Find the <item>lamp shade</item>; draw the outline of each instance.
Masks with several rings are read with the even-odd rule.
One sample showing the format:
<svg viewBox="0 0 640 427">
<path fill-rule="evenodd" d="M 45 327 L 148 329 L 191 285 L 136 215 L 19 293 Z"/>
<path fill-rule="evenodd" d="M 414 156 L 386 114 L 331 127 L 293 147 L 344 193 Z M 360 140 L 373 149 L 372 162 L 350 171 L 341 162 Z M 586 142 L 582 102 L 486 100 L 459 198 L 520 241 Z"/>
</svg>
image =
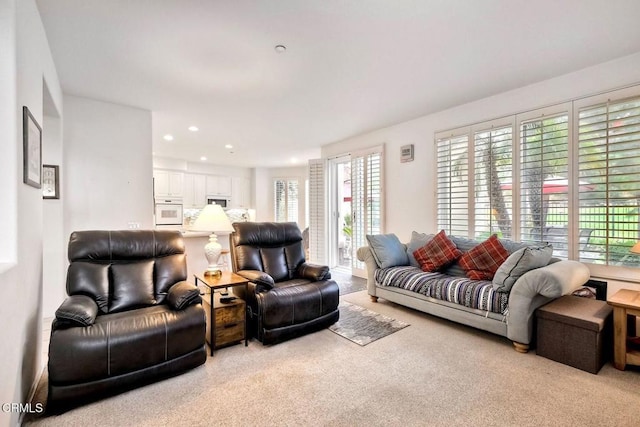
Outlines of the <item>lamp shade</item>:
<svg viewBox="0 0 640 427">
<path fill-rule="evenodd" d="M 635 254 L 640 254 L 640 242 L 639 240 L 629 251 Z"/>
<path fill-rule="evenodd" d="M 196 219 L 191 229 L 195 231 L 222 232 L 232 232 L 234 231 L 230 221 L 220 205 L 210 204 L 205 206 Z"/>
</svg>

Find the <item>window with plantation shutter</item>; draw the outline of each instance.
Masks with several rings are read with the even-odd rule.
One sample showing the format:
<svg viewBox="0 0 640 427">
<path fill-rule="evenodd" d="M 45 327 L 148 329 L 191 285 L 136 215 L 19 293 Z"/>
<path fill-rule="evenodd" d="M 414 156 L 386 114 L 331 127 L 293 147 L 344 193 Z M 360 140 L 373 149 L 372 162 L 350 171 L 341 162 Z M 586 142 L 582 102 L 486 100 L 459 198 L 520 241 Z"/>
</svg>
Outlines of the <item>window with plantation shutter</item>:
<svg viewBox="0 0 640 427">
<path fill-rule="evenodd" d="M 578 109 L 578 171 L 580 183 L 579 200 L 579 225 L 581 232 L 589 233 L 588 244 L 582 245 L 579 251 L 580 260 L 598 264 L 638 266 L 638 257 L 628 251 L 640 238 L 639 220 L 640 196 L 640 96 L 629 99 L 608 101 Z"/>
<path fill-rule="evenodd" d="M 568 113 L 526 120 L 520 123 L 520 242 L 547 242 L 553 245 L 555 256 L 564 258 L 568 257 L 569 217 L 569 138 L 569 117 Z"/>
<path fill-rule="evenodd" d="M 437 177 L 437 205 L 438 229 L 443 229 L 447 234 L 480 239 L 486 239 L 493 233 L 502 238 L 511 238 L 513 230 L 513 197 L 512 192 L 513 158 L 513 126 L 503 122 L 492 123 L 440 133 L 436 137 Z"/>
<path fill-rule="evenodd" d="M 512 217 L 513 211 L 512 190 L 508 183 L 512 182 L 512 138 L 513 130 L 511 126 L 479 131 L 474 133 L 474 224 L 474 238 L 485 239 L 494 233 L 503 238 L 512 238 Z"/>
<path fill-rule="evenodd" d="M 309 256 L 308 261 L 314 262 L 320 264 L 326 264 L 327 254 L 327 248 L 326 243 L 327 239 L 326 208 L 325 192 L 326 184 L 325 173 L 327 165 L 325 160 L 321 159 L 313 159 L 309 161 L 309 189 L 308 193 L 309 207 Z"/>
<path fill-rule="evenodd" d="M 590 272 L 597 277 L 637 281 L 637 271 L 627 267 L 640 268 L 640 255 L 630 250 L 640 239 L 640 85 L 567 102 L 463 128 L 441 132 L 435 135 L 437 163 L 437 211 L 438 227 L 450 234 L 484 240 L 490 233 L 523 242 L 552 244 L 555 257 L 578 260 L 589 264 Z"/>
<path fill-rule="evenodd" d="M 274 209 L 275 207 L 274 217 L 276 222 L 298 222 L 298 179 L 276 179 L 274 182 Z"/>
<path fill-rule="evenodd" d="M 469 205 L 468 201 L 469 191 L 469 166 L 468 151 L 469 139 L 467 135 L 457 136 L 458 137 L 448 136 L 437 139 L 437 182 L 438 230 L 443 229 L 447 234 L 452 235 L 466 236 L 469 232 Z"/>
<path fill-rule="evenodd" d="M 363 246 L 367 246 L 366 234 L 383 234 L 383 214 L 384 210 L 383 191 L 383 152 L 382 147 L 376 147 L 372 149 L 351 153 L 351 187 L 352 209 L 352 247 L 354 251 Z M 352 256 L 352 273 L 365 278 L 365 266 L 356 256 Z"/>
</svg>

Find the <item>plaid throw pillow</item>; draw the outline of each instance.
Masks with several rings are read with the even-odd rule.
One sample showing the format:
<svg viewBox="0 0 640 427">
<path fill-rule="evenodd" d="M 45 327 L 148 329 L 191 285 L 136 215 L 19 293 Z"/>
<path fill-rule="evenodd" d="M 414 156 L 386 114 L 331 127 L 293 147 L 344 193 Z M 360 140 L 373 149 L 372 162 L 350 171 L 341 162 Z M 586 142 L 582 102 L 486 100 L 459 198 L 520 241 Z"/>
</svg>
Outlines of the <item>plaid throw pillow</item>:
<svg viewBox="0 0 640 427">
<path fill-rule="evenodd" d="M 463 254 L 459 261 L 459 263 L 466 272 L 467 277 L 474 280 L 492 280 L 496 272 L 502 263 L 507 259 L 509 255 L 507 251 L 500 242 L 496 235 L 493 235 L 486 240 Z"/>
<path fill-rule="evenodd" d="M 462 254 L 451 240 L 446 235 L 443 229 L 422 247 L 413 252 L 413 254 L 421 269 L 426 272 L 434 272 L 458 259 Z"/>
</svg>

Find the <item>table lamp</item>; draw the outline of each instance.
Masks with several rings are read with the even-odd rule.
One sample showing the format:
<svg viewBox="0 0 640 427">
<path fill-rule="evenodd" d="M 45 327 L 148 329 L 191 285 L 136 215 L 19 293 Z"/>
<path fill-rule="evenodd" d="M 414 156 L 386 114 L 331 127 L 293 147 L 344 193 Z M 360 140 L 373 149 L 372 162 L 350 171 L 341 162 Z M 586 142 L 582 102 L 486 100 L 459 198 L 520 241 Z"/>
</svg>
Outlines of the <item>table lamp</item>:
<svg viewBox="0 0 640 427">
<path fill-rule="evenodd" d="M 205 272 L 205 276 L 221 276 L 221 271 L 218 265 L 219 259 L 222 249 L 222 247 L 217 239 L 216 232 L 232 232 L 234 231 L 230 221 L 220 205 L 213 204 L 209 204 L 202 210 L 196 219 L 191 229 L 195 231 L 206 231 L 210 232 L 209 241 L 205 246 L 204 250 L 209 266 Z"/>
<path fill-rule="evenodd" d="M 640 242 L 639 240 L 630 250 L 630 252 L 636 254 L 640 254 Z"/>
</svg>

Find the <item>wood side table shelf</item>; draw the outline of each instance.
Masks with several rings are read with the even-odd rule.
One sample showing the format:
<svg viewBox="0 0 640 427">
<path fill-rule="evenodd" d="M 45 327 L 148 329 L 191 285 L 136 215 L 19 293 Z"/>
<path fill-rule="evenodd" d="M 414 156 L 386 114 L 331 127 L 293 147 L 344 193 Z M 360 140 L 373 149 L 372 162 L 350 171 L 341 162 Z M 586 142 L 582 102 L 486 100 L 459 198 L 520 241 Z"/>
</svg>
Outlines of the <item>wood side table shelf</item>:
<svg viewBox="0 0 640 427">
<path fill-rule="evenodd" d="M 213 356 L 214 350 L 221 347 L 245 339 L 245 346 L 249 345 L 246 328 L 246 303 L 241 299 L 236 297 L 231 303 L 221 303 L 218 290 L 239 286 L 245 286 L 245 295 L 248 290 L 248 280 L 243 277 L 228 271 L 223 271 L 221 277 L 206 276 L 203 274 L 194 274 L 196 287 L 200 282 L 209 289 L 209 298 L 208 302 L 205 294 L 203 301 L 207 315 L 207 341 L 210 346 L 210 355 Z"/>
<path fill-rule="evenodd" d="M 613 306 L 614 316 L 614 367 L 620 370 L 624 370 L 627 364 L 640 366 L 640 350 L 627 348 L 629 335 L 635 335 L 635 327 L 636 317 L 640 316 L 640 291 L 636 291 L 627 289 L 621 289 L 608 299 L 608 303 Z"/>
</svg>

